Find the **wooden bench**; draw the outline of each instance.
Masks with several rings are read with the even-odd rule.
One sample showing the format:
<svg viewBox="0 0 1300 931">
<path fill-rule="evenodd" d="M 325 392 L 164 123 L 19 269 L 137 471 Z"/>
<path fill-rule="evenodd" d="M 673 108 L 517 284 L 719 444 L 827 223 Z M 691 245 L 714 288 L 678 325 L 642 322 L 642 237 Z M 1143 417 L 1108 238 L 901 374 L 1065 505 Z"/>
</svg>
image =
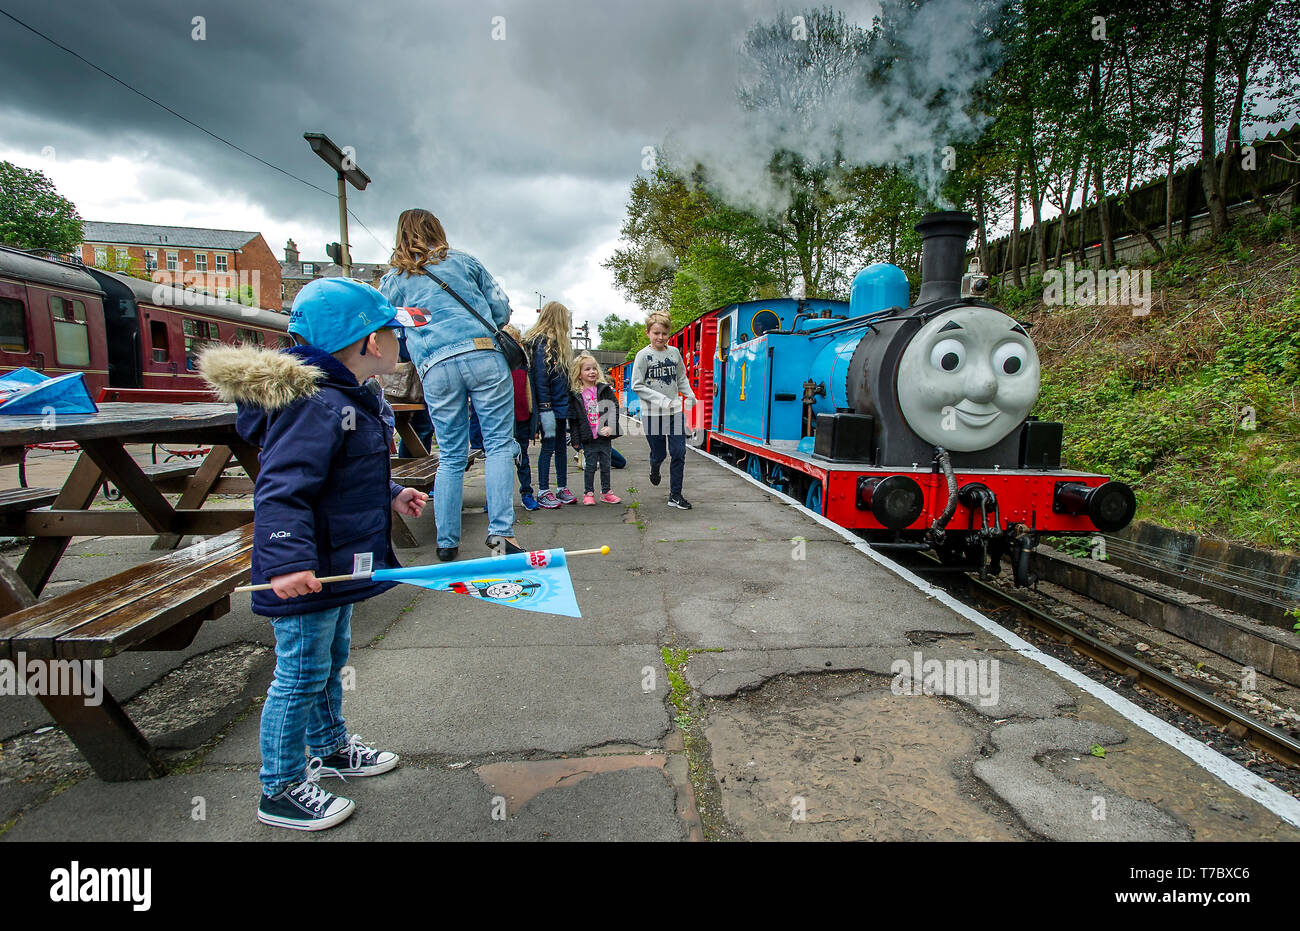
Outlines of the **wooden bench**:
<svg viewBox="0 0 1300 931">
<path fill-rule="evenodd" d="M 392 459 L 391 476 L 393 481 L 402 486 L 416 489 L 427 493 L 433 491 L 439 460 L 439 455 L 435 452 L 427 456 L 413 459 Z M 392 540 L 395 548 L 414 548 L 419 544 L 402 517 L 394 512 L 392 528 Z"/>
<path fill-rule="evenodd" d="M 164 556 L 0 618 L 0 658 L 22 663 L 21 670 L 31 669 L 34 662 L 46 665 L 46 682 L 54 682 L 58 669 L 67 669 L 67 661 L 101 660 L 127 650 L 180 650 L 191 644 L 203 622 L 229 612 L 231 590 L 249 580 L 254 525 L 248 525 Z M 56 722 L 64 729 L 103 781 L 149 778 L 164 775 L 166 766 L 104 686 L 101 670 L 93 663 L 81 663 L 81 694 L 37 696 Z M 87 704 L 86 694 L 103 695 L 98 705 Z"/>
</svg>

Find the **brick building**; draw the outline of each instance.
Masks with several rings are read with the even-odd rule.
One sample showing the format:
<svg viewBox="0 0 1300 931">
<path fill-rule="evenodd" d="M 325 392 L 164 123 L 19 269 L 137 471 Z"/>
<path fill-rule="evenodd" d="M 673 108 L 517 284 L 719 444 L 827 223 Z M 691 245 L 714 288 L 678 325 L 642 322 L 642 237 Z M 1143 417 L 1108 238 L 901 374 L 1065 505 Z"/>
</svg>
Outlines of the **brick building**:
<svg viewBox="0 0 1300 931">
<path fill-rule="evenodd" d="M 282 310 L 287 313 L 291 309 L 293 301 L 299 291 L 309 282 L 317 278 L 342 277 L 343 267 L 329 261 L 302 260 L 295 242 L 290 238 L 284 249 L 284 260 L 278 263 L 282 282 Z M 377 287 L 379 280 L 391 267 L 385 263 L 353 263 L 351 267 L 351 277 L 360 280 Z"/>
<path fill-rule="evenodd" d="M 237 300 L 241 288 L 251 288 L 256 306 L 277 311 L 281 305 L 281 266 L 260 233 L 199 228 L 88 221 L 84 225 L 84 241 L 79 249 L 81 260 L 88 265 L 123 267 L 128 257 L 135 268 L 146 270 L 154 282 L 183 287 Z"/>
</svg>

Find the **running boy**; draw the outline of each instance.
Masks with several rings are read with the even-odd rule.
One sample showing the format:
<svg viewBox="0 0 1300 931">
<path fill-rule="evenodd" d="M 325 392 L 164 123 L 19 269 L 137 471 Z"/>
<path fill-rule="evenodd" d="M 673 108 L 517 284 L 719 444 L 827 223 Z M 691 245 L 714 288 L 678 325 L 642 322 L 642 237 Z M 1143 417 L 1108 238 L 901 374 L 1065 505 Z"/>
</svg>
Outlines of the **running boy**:
<svg viewBox="0 0 1300 931">
<path fill-rule="evenodd" d="M 349 737 L 341 711 L 341 672 L 350 652 L 352 606 L 395 585 L 364 580 L 323 586 L 317 577 L 398 566 L 390 545 L 391 511 L 418 518 L 427 500 L 426 494 L 392 483 L 389 470 L 390 431 L 382 418 L 383 402 L 370 377 L 393 372 L 398 359 L 399 312 L 376 290 L 353 279 L 325 278 L 308 283 L 295 298 L 288 330 L 300 344 L 280 352 L 249 346 L 213 346 L 202 355 L 199 370 L 224 400 L 238 404 L 237 430 L 245 440 L 262 448 L 256 482 L 252 582 L 273 587 L 253 594 L 253 611 L 270 618 L 276 638 L 276 667 L 261 717 L 262 792 L 257 819 L 265 824 L 298 830 L 322 830 L 350 817 L 355 803 L 322 790 L 317 783 L 321 776 L 373 776 L 395 768 L 398 755 L 366 746 L 357 734 Z"/>
<path fill-rule="evenodd" d="M 618 425 L 619 409 L 617 398 L 612 387 L 606 380 L 596 359 L 590 353 L 582 352 L 575 357 L 571 370 L 572 391 L 569 405 L 574 449 L 582 450 L 585 460 L 583 505 L 595 505 L 594 480 L 597 465 L 600 469 L 603 492 L 601 501 L 611 504 L 620 503 L 621 499 L 612 493 L 610 476 L 612 441 L 619 433 Z"/>
<path fill-rule="evenodd" d="M 678 349 L 668 345 L 671 323 L 667 313 L 657 312 L 649 315 L 646 327 L 651 344 L 638 351 L 633 364 L 631 388 L 640 397 L 642 406 L 642 422 L 650 449 L 650 483 L 657 486 L 660 481 L 660 464 L 671 455 L 669 506 L 690 510 L 692 506 L 682 495 L 686 439 L 686 427 L 681 394 L 695 402 L 696 398 L 687 380 L 684 361 Z"/>
</svg>

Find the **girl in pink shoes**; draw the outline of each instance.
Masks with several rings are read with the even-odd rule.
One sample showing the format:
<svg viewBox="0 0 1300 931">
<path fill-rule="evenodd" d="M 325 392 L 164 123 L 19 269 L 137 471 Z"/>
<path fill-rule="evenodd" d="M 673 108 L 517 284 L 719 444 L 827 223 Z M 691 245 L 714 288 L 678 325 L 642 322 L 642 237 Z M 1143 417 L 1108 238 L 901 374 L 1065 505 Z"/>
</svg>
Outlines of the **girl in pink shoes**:
<svg viewBox="0 0 1300 931">
<path fill-rule="evenodd" d="M 583 505 L 595 505 L 594 480 L 596 469 L 599 464 L 603 492 L 599 500 L 611 504 L 620 503 L 621 499 L 612 493 L 610 472 L 612 439 L 619 436 L 619 406 L 614 390 L 606 380 L 597 360 L 589 353 L 583 352 L 575 357 L 570 370 L 572 391 L 569 407 L 573 448 L 582 450 L 585 460 Z"/>
</svg>

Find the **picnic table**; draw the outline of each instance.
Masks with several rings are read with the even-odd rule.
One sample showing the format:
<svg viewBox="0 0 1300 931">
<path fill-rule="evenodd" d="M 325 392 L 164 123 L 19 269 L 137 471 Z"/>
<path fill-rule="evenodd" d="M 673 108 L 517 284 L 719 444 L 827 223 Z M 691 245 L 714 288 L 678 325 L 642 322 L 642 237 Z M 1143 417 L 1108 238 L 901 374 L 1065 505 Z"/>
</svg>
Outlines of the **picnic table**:
<svg viewBox="0 0 1300 931">
<path fill-rule="evenodd" d="M 243 441 L 235 431 L 235 405 L 216 403 L 180 403 L 154 404 L 113 402 L 100 404 L 98 413 L 0 416 L 0 463 L 18 461 L 27 446 L 50 441 L 73 441 L 82 452 L 61 488 L 26 488 L 0 492 L 0 534 L 36 537 L 15 571 L 0 565 L 0 615 L 18 609 L 43 590 L 73 536 L 158 535 L 154 548 L 173 549 L 184 535 L 219 535 L 253 521 L 252 509 L 201 509 L 212 492 L 236 490 L 222 487 L 224 471 L 233 457 L 246 471 L 250 479 L 234 480 L 250 487 L 258 468 L 258 449 Z M 128 453 L 127 444 L 184 443 L 212 448 L 202 462 L 190 461 L 142 466 Z M 131 504 L 132 510 L 89 510 L 102 483 L 111 482 Z M 183 491 L 175 507 L 163 495 L 167 489 Z"/>
</svg>

